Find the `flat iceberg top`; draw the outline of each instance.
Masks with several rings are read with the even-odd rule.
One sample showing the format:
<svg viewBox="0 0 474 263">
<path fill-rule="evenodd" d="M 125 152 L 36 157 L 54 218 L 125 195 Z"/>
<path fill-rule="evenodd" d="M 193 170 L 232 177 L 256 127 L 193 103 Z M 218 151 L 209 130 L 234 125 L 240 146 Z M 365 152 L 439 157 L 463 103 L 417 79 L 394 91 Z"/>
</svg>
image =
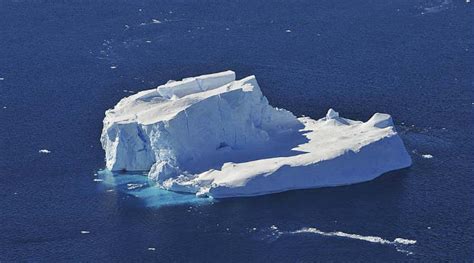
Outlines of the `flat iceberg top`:
<svg viewBox="0 0 474 263">
<path fill-rule="evenodd" d="M 300 154 L 282 157 L 276 157 L 251 161 L 243 163 L 225 163 L 220 170 L 215 170 L 201 174 L 197 180 L 206 180 L 211 179 L 215 183 L 222 185 L 244 185 L 247 180 L 255 175 L 272 173 L 284 166 L 293 167 L 306 166 L 327 160 L 333 159 L 348 152 L 359 152 L 361 148 L 384 138 L 396 135 L 391 126 L 384 129 L 375 129 L 368 123 L 350 121 L 351 124 L 342 124 L 337 121 L 333 122 L 328 119 L 323 119 L 316 121 L 306 117 L 298 118 L 305 127 L 301 130 L 309 142 L 298 145 L 291 150 L 300 152 Z"/>
<path fill-rule="evenodd" d="M 234 84 L 235 78 L 235 74 L 232 70 L 223 72 L 190 78 L 186 78 L 180 81 L 171 81 L 154 89 L 142 91 L 121 100 L 114 108 L 106 112 L 107 117 L 112 121 L 119 122 L 129 122 L 133 121 L 145 124 L 171 119 L 177 114 L 192 105 L 213 96 L 238 89 L 242 89 L 246 87 L 245 83 L 254 80 L 255 76 L 250 76 Z"/>
<path fill-rule="evenodd" d="M 338 112 L 330 109 L 325 117 L 316 120 L 306 117 L 297 118 L 289 111 L 272 107 L 262 93 L 254 76 L 250 76 L 241 80 L 235 80 L 235 73 L 231 71 L 218 73 L 169 82 L 154 89 L 143 91 L 121 100 L 113 109 L 106 112 L 101 140 L 106 153 L 107 169 L 129 171 L 146 170 L 159 187 L 174 191 L 195 193 L 200 196 L 211 196 L 217 198 L 259 195 L 297 189 L 343 185 L 371 180 L 386 172 L 410 166 L 412 161 L 392 124 L 391 115 L 376 113 L 367 122 L 355 121 L 340 117 Z"/>
</svg>

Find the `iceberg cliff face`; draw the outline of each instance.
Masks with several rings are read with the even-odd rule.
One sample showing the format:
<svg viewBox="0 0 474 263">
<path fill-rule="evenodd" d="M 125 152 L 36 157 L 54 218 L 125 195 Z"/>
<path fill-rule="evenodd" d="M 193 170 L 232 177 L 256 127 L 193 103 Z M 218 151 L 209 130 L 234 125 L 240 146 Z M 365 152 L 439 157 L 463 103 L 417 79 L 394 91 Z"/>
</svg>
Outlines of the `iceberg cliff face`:
<svg viewBox="0 0 474 263">
<path fill-rule="evenodd" d="M 102 145 L 106 153 L 106 165 L 109 170 L 137 171 L 142 170 L 149 171 L 149 176 L 160 186 L 170 190 L 193 193 L 220 198 L 225 197 L 258 195 L 296 189 L 350 184 L 370 180 L 388 171 L 410 166 L 411 160 L 395 130 L 390 115 L 377 113 L 366 123 L 342 118 L 331 108 L 326 117 L 316 121 L 309 118 L 296 118 L 291 112 L 272 107 L 262 94 L 254 75 L 237 81 L 233 71 L 224 72 L 169 82 L 155 89 L 143 91 L 121 100 L 114 108 L 107 111 L 101 138 Z"/>
</svg>

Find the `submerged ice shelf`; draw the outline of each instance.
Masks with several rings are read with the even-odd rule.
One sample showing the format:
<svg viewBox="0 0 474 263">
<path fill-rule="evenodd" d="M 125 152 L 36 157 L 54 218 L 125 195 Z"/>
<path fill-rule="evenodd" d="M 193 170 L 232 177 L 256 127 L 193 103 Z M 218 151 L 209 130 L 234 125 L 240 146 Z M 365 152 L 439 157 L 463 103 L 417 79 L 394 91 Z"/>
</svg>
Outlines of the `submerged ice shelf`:
<svg viewBox="0 0 474 263">
<path fill-rule="evenodd" d="M 169 82 L 154 89 L 146 90 L 122 99 L 113 109 L 107 110 L 100 142 L 106 153 L 106 164 L 108 169 L 114 171 L 148 171 L 148 177 L 167 190 L 194 193 L 199 196 L 211 196 L 217 198 L 260 195 L 297 189 L 344 185 L 371 180 L 386 172 L 410 166 L 412 161 L 393 126 L 390 115 L 376 113 L 366 122 L 355 121 L 343 118 L 331 108 L 323 119 L 316 120 L 306 117 L 297 118 L 289 111 L 272 107 L 262 93 L 254 76 L 250 76 L 240 80 L 235 80 L 235 74 L 232 70 Z"/>
</svg>

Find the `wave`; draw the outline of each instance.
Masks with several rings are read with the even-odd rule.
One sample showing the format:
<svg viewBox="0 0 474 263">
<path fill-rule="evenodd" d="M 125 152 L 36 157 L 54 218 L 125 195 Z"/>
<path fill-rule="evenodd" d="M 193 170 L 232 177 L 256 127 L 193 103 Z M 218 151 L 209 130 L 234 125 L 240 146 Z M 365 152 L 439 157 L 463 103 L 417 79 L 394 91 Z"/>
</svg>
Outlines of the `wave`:
<svg viewBox="0 0 474 263">
<path fill-rule="evenodd" d="M 298 234 L 315 234 L 323 236 L 338 237 L 358 240 L 386 245 L 390 245 L 395 246 L 397 251 L 410 255 L 414 253 L 408 250 L 407 251 L 407 247 L 415 244 L 418 242 L 414 240 L 402 238 L 396 238 L 392 241 L 381 237 L 375 236 L 367 236 L 339 231 L 333 232 L 326 232 L 313 227 L 305 227 L 295 231 L 283 232 L 279 230 L 277 236 L 285 234 L 289 234 L 293 235 Z M 273 230 L 277 229 L 274 225 L 270 228 Z"/>
<path fill-rule="evenodd" d="M 443 1 L 438 3 L 434 5 L 429 7 L 425 7 L 424 9 L 424 13 L 436 13 L 449 9 L 452 3 L 452 0 L 443 0 Z"/>
</svg>

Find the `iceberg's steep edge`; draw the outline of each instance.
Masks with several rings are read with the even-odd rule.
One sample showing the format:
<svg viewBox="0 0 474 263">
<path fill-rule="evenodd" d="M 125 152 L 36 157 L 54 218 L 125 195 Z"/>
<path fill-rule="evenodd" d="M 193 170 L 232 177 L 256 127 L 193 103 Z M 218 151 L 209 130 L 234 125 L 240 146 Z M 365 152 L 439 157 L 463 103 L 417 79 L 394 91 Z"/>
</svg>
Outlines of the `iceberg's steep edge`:
<svg viewBox="0 0 474 263">
<path fill-rule="evenodd" d="M 410 166 L 411 159 L 394 128 L 390 115 L 377 113 L 366 123 L 343 118 L 331 108 L 326 117 L 316 121 L 306 117 L 297 119 L 291 112 L 270 106 L 268 100 L 264 97 L 254 76 L 250 76 L 241 80 L 235 80 L 235 73 L 231 71 L 219 73 L 172 81 L 155 89 L 143 91 L 121 100 L 114 108 L 107 111 L 101 138 L 101 142 L 106 154 L 106 165 L 109 170 L 121 170 L 126 171 L 149 170 L 149 176 L 162 187 L 170 190 L 188 192 L 220 198 L 226 197 L 259 195 L 295 189 L 342 185 L 371 180 L 385 172 Z"/>
</svg>

